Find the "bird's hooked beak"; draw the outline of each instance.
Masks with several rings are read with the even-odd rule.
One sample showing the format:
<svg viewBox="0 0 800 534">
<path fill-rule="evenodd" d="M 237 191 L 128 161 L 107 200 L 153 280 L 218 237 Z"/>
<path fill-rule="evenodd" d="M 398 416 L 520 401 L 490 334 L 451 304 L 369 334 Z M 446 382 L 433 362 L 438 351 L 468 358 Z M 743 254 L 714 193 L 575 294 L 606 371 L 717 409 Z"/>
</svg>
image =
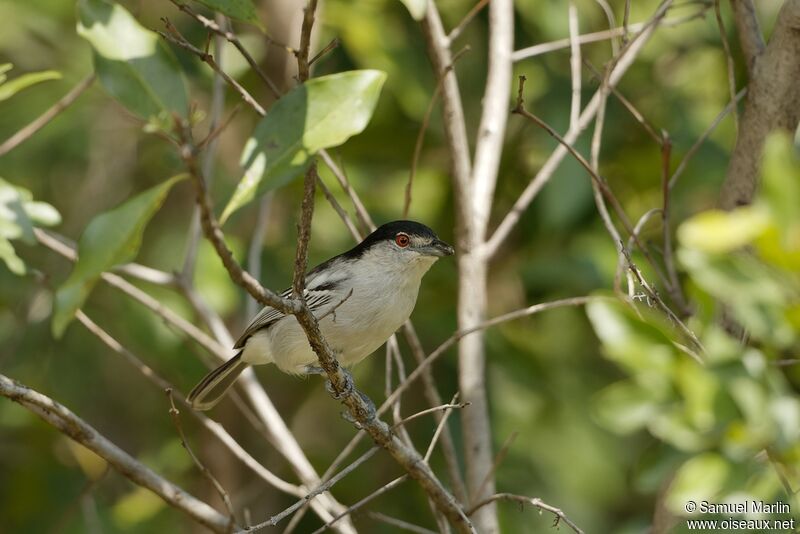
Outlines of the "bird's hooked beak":
<svg viewBox="0 0 800 534">
<path fill-rule="evenodd" d="M 440 257 L 449 256 L 454 254 L 454 250 L 452 246 L 437 238 L 433 240 L 430 244 L 418 249 L 419 252 L 425 255 Z"/>
</svg>

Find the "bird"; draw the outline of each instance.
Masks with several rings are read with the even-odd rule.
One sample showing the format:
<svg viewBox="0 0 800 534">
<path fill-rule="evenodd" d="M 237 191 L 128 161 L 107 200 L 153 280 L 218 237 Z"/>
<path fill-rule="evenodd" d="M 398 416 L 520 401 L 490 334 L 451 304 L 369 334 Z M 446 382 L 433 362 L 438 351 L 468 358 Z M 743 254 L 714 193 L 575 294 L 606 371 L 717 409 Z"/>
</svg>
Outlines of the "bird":
<svg viewBox="0 0 800 534">
<path fill-rule="evenodd" d="M 409 318 L 415 306 L 422 278 L 439 258 L 454 255 L 453 247 L 440 239 L 428 226 L 415 221 L 398 220 L 381 225 L 353 248 L 320 264 L 306 274 L 305 300 L 312 314 L 318 319 L 320 330 L 342 366 L 348 368 L 361 361 L 383 345 Z M 235 355 L 205 376 L 189 393 L 188 400 L 193 409 L 202 411 L 211 409 L 220 401 L 242 371 L 251 365 L 274 364 L 283 372 L 293 375 L 323 374 L 317 359 L 298 320 L 267 305 L 255 316 L 234 345 Z M 293 291 L 289 288 L 280 294 L 288 299 Z"/>
</svg>

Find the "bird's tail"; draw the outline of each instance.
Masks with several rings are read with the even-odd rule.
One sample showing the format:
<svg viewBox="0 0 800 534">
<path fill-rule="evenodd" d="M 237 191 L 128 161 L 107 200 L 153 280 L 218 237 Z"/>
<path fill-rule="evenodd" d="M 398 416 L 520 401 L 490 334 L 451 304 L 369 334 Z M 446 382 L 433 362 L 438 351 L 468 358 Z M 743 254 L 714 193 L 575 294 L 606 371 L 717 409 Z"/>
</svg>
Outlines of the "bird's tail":
<svg viewBox="0 0 800 534">
<path fill-rule="evenodd" d="M 230 359 L 206 375 L 190 392 L 187 399 L 191 405 L 196 410 L 205 411 L 210 409 L 218 403 L 227 391 L 233 384 L 240 374 L 247 366 L 246 362 L 241 361 L 241 352 Z"/>
</svg>

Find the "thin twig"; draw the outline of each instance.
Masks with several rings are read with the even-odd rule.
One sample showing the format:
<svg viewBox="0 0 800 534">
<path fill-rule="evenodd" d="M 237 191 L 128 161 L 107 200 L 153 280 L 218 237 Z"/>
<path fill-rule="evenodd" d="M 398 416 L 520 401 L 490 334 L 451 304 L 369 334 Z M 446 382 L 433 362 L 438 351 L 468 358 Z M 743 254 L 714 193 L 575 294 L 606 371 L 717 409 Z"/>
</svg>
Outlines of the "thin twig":
<svg viewBox="0 0 800 534">
<path fill-rule="evenodd" d="M 32 412 L 67 436 L 84 446 L 102 458 L 121 474 L 139 486 L 148 489 L 169 505 L 184 512 L 194 520 L 215 532 L 222 533 L 229 532 L 230 519 L 161 476 L 128 454 L 67 408 L 54 400 L 20 383 L 0 374 L 0 396 L 8 398 Z"/>
<path fill-rule="evenodd" d="M 222 27 L 216 22 L 194 11 L 187 5 L 177 0 L 169 0 L 174 4 L 182 11 L 194 18 L 206 28 L 227 40 L 235 47 L 250 66 L 264 82 L 276 98 L 280 97 L 281 93 L 275 84 L 266 74 L 257 62 L 247 51 L 234 33 Z M 295 52 L 289 47 L 276 42 L 268 36 L 262 35 L 270 44 L 283 48 L 290 53 Z"/>
<path fill-rule="evenodd" d="M 481 0 L 475 4 L 459 23 L 453 28 L 447 36 L 446 39 L 445 45 L 450 47 L 455 40 L 459 38 L 465 28 L 484 7 L 488 4 L 489 0 Z"/>
<path fill-rule="evenodd" d="M 267 224 L 274 193 L 270 191 L 264 194 L 260 200 L 256 222 L 248 249 L 248 271 L 260 280 L 262 273 L 261 264 L 262 248 L 267 229 Z M 258 302 L 249 297 L 246 304 L 247 317 L 254 317 L 258 309 Z"/>
<path fill-rule="evenodd" d="M 568 525 L 576 534 L 584 534 L 583 530 L 579 528 L 576 524 L 567 517 L 562 510 L 553 506 L 547 504 L 540 499 L 506 493 L 498 493 L 482 501 L 474 506 L 468 513 L 470 515 L 482 507 L 499 500 L 509 500 L 525 504 L 529 504 L 545 511 L 552 513 L 556 516 L 553 525 L 555 528 L 562 521 Z"/>
<path fill-rule="evenodd" d="M 322 58 L 322 57 L 336 48 L 341 44 L 339 38 L 333 38 L 330 42 L 317 53 L 308 63 L 309 67 Z"/>
<path fill-rule="evenodd" d="M 570 110 L 570 128 L 574 128 L 577 123 L 580 114 L 581 106 L 581 49 L 577 38 L 579 33 L 578 13 L 574 1 L 570 0 L 568 4 L 568 19 L 570 46 L 570 64 L 572 91 Z"/>
<path fill-rule="evenodd" d="M 518 436 L 518 432 L 515 431 L 509 436 L 501 447 L 496 456 L 491 469 L 489 473 L 488 472 L 484 483 L 481 484 L 481 491 L 487 482 L 493 477 L 499 466 L 506 458 L 511 446 Z M 482 493 L 480 490 L 478 494 Z"/>
<path fill-rule="evenodd" d="M 462 409 L 470 405 L 470 403 L 465 402 L 463 403 L 456 403 L 444 404 L 423 410 L 403 419 L 393 426 L 398 427 L 405 425 L 409 422 L 420 417 L 436 412 L 444 411 L 452 409 Z"/>
<path fill-rule="evenodd" d="M 623 26 L 613 28 L 606 30 L 579 35 L 577 39 L 581 45 L 622 37 L 624 44 L 631 42 L 625 38 L 631 31 L 636 32 L 640 31 L 648 26 L 649 22 L 641 22 L 630 25 L 627 29 Z M 512 60 L 516 62 L 563 49 L 570 48 L 571 43 L 569 37 L 539 44 L 515 51 L 512 55 Z M 685 16 L 666 19 L 662 22 L 662 26 L 667 27 L 677 26 L 696 19 L 703 17 L 705 13 L 705 7 L 696 13 Z"/>
<path fill-rule="evenodd" d="M 304 493 L 301 488 L 278 477 L 262 465 L 243 449 L 233 437 L 218 423 L 199 412 L 190 409 L 190 413 L 238 459 L 246 466 L 272 486 L 281 491 L 294 496 L 300 496 Z M 150 367 L 87 316 L 82 310 L 77 310 L 76 319 L 90 332 L 113 351 L 121 356 L 147 379 L 161 390 L 173 389 L 173 385 L 159 375 Z M 189 404 L 181 394 L 175 393 L 180 403 L 188 408 Z"/>
<path fill-rule="evenodd" d="M 697 140 L 688 151 L 675 170 L 669 180 L 669 188 L 672 189 L 676 184 L 678 179 L 686 169 L 689 161 L 692 157 L 713 132 L 727 114 L 734 110 L 746 93 L 746 88 L 742 88 L 735 96 L 734 100 L 729 103 L 715 118 L 709 126 Z"/>
<path fill-rule="evenodd" d="M 731 101 L 735 100 L 736 91 L 735 66 L 721 12 L 720 4 L 720 0 L 714 0 L 714 8 L 715 16 L 719 31 L 726 59 L 728 82 L 730 97 Z M 739 126 L 738 113 L 734 109 L 733 115 L 735 132 L 738 132 Z"/>
<path fill-rule="evenodd" d="M 312 31 L 315 18 L 315 13 L 317 5 L 317 0 L 309 0 L 308 4 L 304 9 L 304 16 L 301 30 L 300 43 L 300 47 L 295 53 L 298 65 L 298 78 L 301 83 L 305 81 L 309 78 L 309 51 Z"/>
<path fill-rule="evenodd" d="M 398 486 L 409 478 L 408 474 L 405 474 L 391 481 L 366 497 L 360 500 L 351 506 L 318 529 L 312 532 L 312 534 L 320 534 L 329 528 L 339 520 L 351 514 L 364 506 L 376 498 L 384 494 Z"/>
<path fill-rule="evenodd" d="M 522 214 L 549 180 L 567 153 L 567 149 L 561 144 L 551 154 L 517 199 L 512 207 L 503 218 L 484 247 L 483 253 L 490 258 L 494 256 L 521 218 Z M 664 17 L 673 0 L 664 0 L 652 17 L 622 50 L 609 77 L 608 84 L 611 88 L 616 85 L 633 62 Z M 575 142 L 580 134 L 588 125 L 594 117 L 599 107 L 600 99 L 599 90 L 586 106 L 581 114 L 577 128 L 568 131 L 563 138 L 570 144 Z"/>
<path fill-rule="evenodd" d="M 441 82 L 437 82 L 434 93 L 431 97 L 416 139 L 408 180 L 405 190 L 405 197 L 403 211 L 403 219 L 407 218 L 409 213 L 412 200 L 412 187 L 422 149 L 425 134 L 428 128 L 433 109 L 441 91 Z"/>
<path fill-rule="evenodd" d="M 212 90 L 211 113 L 209 128 L 209 132 L 206 137 L 199 145 L 206 148 L 202 163 L 203 175 L 212 178 L 217 144 L 215 140 L 223 130 L 227 123 L 217 126 L 224 111 L 225 99 L 225 82 L 220 72 L 214 71 Z M 200 219 L 199 207 L 195 207 L 190 226 L 183 266 L 179 277 L 187 285 L 193 285 L 198 248 L 202 234 Z M 215 52 L 220 58 L 220 70 L 222 67 L 222 53 L 224 38 L 217 34 L 214 39 L 214 46 Z M 217 13 L 217 17 L 221 24 L 226 24 L 225 16 Z M 233 118 L 239 106 L 238 104 L 229 116 L 229 120 Z"/>
<path fill-rule="evenodd" d="M 255 532 L 269 526 L 275 526 L 286 517 L 298 509 L 311 501 L 317 496 L 327 491 L 346 476 L 374 455 L 380 449 L 376 446 L 374 446 L 335 476 L 324 482 L 316 488 L 304 496 L 298 501 L 289 507 L 265 521 L 247 528 L 239 532 Z"/>
<path fill-rule="evenodd" d="M 229 529 L 231 531 L 235 524 L 235 517 L 232 504 L 229 495 L 221 484 L 205 465 L 204 465 L 189 446 L 180 421 L 180 412 L 176 407 L 174 401 L 171 388 L 167 388 L 165 391 L 170 404 L 169 412 L 179 436 L 182 445 L 196 466 L 207 480 L 211 483 L 222 500 L 230 518 Z"/>
<path fill-rule="evenodd" d="M 84 91 L 90 87 L 96 78 L 96 74 L 93 73 L 82 80 L 64 96 L 38 117 L 24 127 L 19 130 L 0 145 L 0 156 L 3 156 L 15 148 L 28 139 L 45 126 L 59 114 L 72 104 Z"/>
<path fill-rule="evenodd" d="M 245 88 L 225 72 L 221 68 L 215 60 L 213 55 L 196 47 L 183 37 L 174 25 L 165 16 L 162 20 L 166 27 L 167 31 L 155 30 L 161 37 L 182 48 L 194 54 L 202 61 L 209 65 L 213 70 L 221 75 L 226 82 L 238 92 L 242 99 L 254 109 L 260 116 L 266 116 L 266 111 Z"/>
<path fill-rule="evenodd" d="M 377 512 L 370 511 L 365 514 L 371 518 L 376 520 L 399 528 L 405 531 L 412 532 L 419 534 L 438 534 L 434 531 L 423 527 Z"/>
</svg>

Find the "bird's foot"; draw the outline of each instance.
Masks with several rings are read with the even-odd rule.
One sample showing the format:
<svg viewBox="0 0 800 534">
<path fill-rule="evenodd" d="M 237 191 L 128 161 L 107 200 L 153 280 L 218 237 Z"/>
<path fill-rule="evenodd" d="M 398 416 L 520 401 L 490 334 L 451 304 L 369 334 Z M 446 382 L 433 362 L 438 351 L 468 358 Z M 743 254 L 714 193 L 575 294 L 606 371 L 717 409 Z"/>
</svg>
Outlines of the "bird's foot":
<svg viewBox="0 0 800 534">
<path fill-rule="evenodd" d="M 321 367 L 317 366 L 307 365 L 304 370 L 304 374 L 309 375 L 324 375 L 326 374 L 325 370 Z"/>
<path fill-rule="evenodd" d="M 344 388 L 338 391 L 333 385 L 330 380 L 326 380 L 325 385 L 326 389 L 334 399 L 341 400 L 355 390 L 354 382 L 350 373 L 346 369 L 342 368 L 344 379 Z"/>
</svg>

